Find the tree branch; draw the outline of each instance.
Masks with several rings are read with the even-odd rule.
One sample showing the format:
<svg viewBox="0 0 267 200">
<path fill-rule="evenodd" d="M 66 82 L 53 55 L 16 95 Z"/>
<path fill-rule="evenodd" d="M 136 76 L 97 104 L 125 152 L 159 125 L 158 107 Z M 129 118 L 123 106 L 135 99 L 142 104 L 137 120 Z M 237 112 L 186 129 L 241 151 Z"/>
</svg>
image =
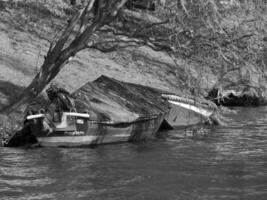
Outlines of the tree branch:
<svg viewBox="0 0 267 200">
<path fill-rule="evenodd" d="M 158 24 L 162 23 L 162 20 L 147 13 L 143 13 L 130 10 L 126 9 L 123 9 L 122 11 L 122 15 L 125 17 L 131 18 L 133 20 L 142 21 L 143 23 L 150 24 Z"/>
<path fill-rule="evenodd" d="M 26 109 L 25 108 L 29 102 L 37 96 L 45 87 L 55 77 L 68 61 L 68 59 L 84 48 L 89 41 L 93 34 L 102 26 L 109 23 L 117 17 L 118 10 L 120 10 L 127 0 L 97 0 L 101 5 L 97 14 L 93 19 L 92 24 L 88 25 L 86 29 L 69 44 L 66 44 L 70 36 L 79 20 L 81 20 L 83 13 L 88 12 L 89 8 L 91 9 L 93 4 L 94 0 L 90 0 L 87 7 L 79 11 L 72 19 L 59 38 L 55 44 L 51 44 L 49 51 L 39 73 L 35 77 L 29 85 L 24 91 L 20 98 L 12 102 L 2 110 L 0 112 L 7 114 L 12 114 L 16 110 Z M 65 45 L 68 46 L 64 49 L 63 49 Z"/>
<path fill-rule="evenodd" d="M 120 49 L 131 47 L 138 47 L 146 45 L 147 46 L 156 51 L 168 51 L 166 52 L 174 51 L 173 48 L 168 45 L 160 43 L 158 43 L 152 40 L 153 39 L 146 38 L 140 39 L 142 38 L 137 38 L 129 37 L 125 35 L 118 37 L 117 38 L 99 42 L 92 42 L 85 47 L 88 48 L 92 48 L 97 49 L 103 52 L 109 52 Z"/>
</svg>

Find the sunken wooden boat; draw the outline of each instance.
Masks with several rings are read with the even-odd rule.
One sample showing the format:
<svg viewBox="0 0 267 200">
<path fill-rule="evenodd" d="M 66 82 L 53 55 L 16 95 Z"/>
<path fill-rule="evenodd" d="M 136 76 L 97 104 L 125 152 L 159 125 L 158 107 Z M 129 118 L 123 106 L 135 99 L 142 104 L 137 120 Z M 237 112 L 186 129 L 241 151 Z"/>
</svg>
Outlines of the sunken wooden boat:
<svg viewBox="0 0 267 200">
<path fill-rule="evenodd" d="M 75 103 L 75 109 L 67 110 L 63 111 L 59 116 L 57 112 L 49 112 L 51 105 L 49 102 L 35 100 L 33 104 L 29 106 L 27 110 L 35 110 L 26 116 L 26 121 L 28 125 L 26 132 L 30 132 L 36 139 L 39 145 L 44 146 L 61 146 L 65 147 L 82 146 L 89 146 L 103 144 L 125 142 L 138 142 L 150 138 L 154 138 L 159 129 L 169 129 L 189 126 L 207 122 L 215 112 L 211 106 L 188 98 L 184 98 L 155 88 L 129 83 L 119 81 L 105 76 L 102 76 L 92 82 L 88 82 L 72 94 L 73 99 Z M 23 136 L 28 134 L 15 134 L 6 142 L 6 146 L 12 146 L 17 136 Z"/>
</svg>

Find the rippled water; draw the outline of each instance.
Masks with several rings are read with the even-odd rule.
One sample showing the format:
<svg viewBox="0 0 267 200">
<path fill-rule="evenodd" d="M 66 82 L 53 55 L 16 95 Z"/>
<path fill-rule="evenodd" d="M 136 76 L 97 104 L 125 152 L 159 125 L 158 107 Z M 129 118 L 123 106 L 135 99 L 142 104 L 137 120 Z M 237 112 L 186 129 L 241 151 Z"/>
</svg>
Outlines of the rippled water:
<svg viewBox="0 0 267 200">
<path fill-rule="evenodd" d="M 11 199 L 120 199 L 152 200 L 163 199 L 173 200 L 180 199 L 186 200 L 197 199 L 258 199 L 267 199 L 267 108 L 261 108 L 239 109 L 237 115 L 227 116 L 230 121 L 228 127 L 220 127 L 213 130 L 207 136 L 195 138 L 181 137 L 182 133 L 178 131 L 168 132 L 165 138 L 138 144 L 125 144 L 100 146 L 94 149 L 84 149 L 44 148 L 30 149 L 0 148 L 0 199 L 6 200 Z"/>
</svg>

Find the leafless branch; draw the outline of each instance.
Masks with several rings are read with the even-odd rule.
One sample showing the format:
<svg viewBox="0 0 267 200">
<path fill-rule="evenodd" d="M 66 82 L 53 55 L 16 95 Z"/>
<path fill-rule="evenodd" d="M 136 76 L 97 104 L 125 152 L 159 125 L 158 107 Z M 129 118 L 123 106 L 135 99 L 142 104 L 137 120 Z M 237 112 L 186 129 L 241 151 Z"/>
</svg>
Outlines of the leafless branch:
<svg viewBox="0 0 267 200">
<path fill-rule="evenodd" d="M 162 23 L 162 20 L 147 13 L 142 12 L 138 12 L 126 9 L 125 8 L 122 12 L 122 14 L 123 16 L 132 20 L 142 21 L 143 23 L 150 24 L 157 24 Z"/>
<path fill-rule="evenodd" d="M 92 0 L 88 1 L 88 2 L 81 16 L 81 18 L 80 27 L 78 32 L 81 33 L 82 33 L 85 28 L 86 25 L 89 19 L 88 18 L 89 13 L 88 12 L 92 9 L 95 2 L 95 0 Z"/>
<path fill-rule="evenodd" d="M 172 47 L 169 46 L 169 45 L 157 42 L 156 43 L 153 39 L 145 38 L 132 38 L 128 36 L 124 35 L 118 38 L 110 40 L 103 41 L 101 42 L 93 42 L 86 46 L 86 48 L 92 48 L 97 49 L 103 52 L 109 52 L 120 49 L 124 48 L 133 47 L 143 46 L 145 45 L 151 48 L 156 51 L 169 51 L 167 52 L 173 51 Z"/>
</svg>

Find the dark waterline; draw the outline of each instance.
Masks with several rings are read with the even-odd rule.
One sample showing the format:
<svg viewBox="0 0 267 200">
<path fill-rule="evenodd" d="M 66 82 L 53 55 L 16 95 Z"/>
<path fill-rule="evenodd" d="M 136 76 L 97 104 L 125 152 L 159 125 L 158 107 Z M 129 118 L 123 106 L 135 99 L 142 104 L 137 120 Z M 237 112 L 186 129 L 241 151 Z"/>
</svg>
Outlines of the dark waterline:
<svg viewBox="0 0 267 200">
<path fill-rule="evenodd" d="M 238 113 L 227 117 L 230 121 L 228 127 L 220 127 L 213 130 L 206 136 L 195 138 L 183 137 L 182 131 L 171 131 L 166 138 L 139 144 L 125 144 L 100 146 L 94 149 L 84 149 L 44 148 L 30 149 L 0 148 L 0 199 L 6 200 L 11 199 L 99 199 L 121 199 L 150 200 L 165 199 L 170 200 L 213 199 L 267 199 L 267 107 L 238 109 Z"/>
</svg>

